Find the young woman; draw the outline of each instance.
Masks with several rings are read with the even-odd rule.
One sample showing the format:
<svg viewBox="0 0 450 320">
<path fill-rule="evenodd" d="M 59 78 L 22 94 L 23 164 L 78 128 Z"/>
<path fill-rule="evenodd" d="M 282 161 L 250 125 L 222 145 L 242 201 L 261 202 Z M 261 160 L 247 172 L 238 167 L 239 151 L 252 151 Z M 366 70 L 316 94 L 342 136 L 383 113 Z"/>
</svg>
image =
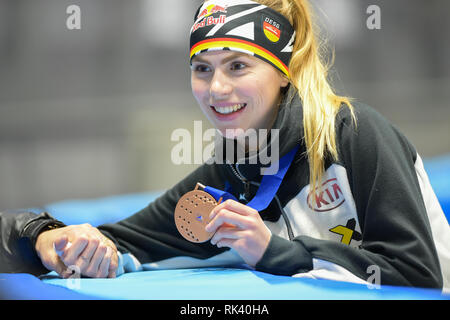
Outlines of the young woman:
<svg viewBox="0 0 450 320">
<path fill-rule="evenodd" d="M 371 108 L 335 94 L 327 81 L 327 68 L 322 59 L 311 20 L 311 10 L 306 0 L 217 0 L 205 2 L 196 13 L 190 36 L 191 81 L 193 94 L 205 115 L 223 136 L 225 141 L 236 141 L 247 152 L 244 159 L 226 158 L 200 167 L 143 210 L 120 222 L 94 228 L 88 225 L 66 226 L 45 213 L 38 216 L 23 214 L 14 220 L 17 237 L 30 240 L 44 267 L 66 276 L 67 266 L 76 265 L 84 275 L 95 277 L 113 277 L 125 272 L 154 269 L 245 264 L 257 270 L 282 275 L 324 278 L 363 283 L 378 269 L 381 284 L 441 288 L 449 286 L 450 246 L 449 226 L 429 183 L 420 158 L 415 149 L 399 131 Z M 174 211 L 180 198 L 195 187 L 198 182 L 233 195 L 235 199 L 224 201 L 212 210 L 206 230 L 213 235 L 210 241 L 198 243 L 188 241 L 180 235 L 174 222 Z M 265 175 L 259 155 L 268 149 L 278 153 L 279 164 L 285 163 L 283 174 Z M 271 130 L 264 143 L 254 146 L 242 142 L 241 135 L 249 130 Z"/>
</svg>

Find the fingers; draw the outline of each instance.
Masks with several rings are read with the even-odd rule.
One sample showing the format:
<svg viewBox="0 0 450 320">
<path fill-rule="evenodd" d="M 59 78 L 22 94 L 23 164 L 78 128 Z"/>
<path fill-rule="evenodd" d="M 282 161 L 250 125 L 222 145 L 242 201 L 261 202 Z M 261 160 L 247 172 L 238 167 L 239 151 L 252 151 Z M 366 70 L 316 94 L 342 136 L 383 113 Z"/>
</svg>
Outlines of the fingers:
<svg viewBox="0 0 450 320">
<path fill-rule="evenodd" d="M 97 272 L 96 277 L 101 278 L 105 278 L 108 276 L 110 263 L 112 254 L 112 249 L 109 247 L 107 247 L 105 255 L 104 255 L 100 264 Z"/>
<path fill-rule="evenodd" d="M 70 269 L 67 266 L 61 259 L 60 256 L 64 255 L 64 250 L 69 248 L 72 244 L 68 241 L 68 237 L 65 235 L 63 235 L 57 239 L 53 242 L 54 251 L 55 251 L 51 258 L 52 262 L 53 268 L 61 277 L 65 278 L 69 277 L 72 273 Z"/>
<path fill-rule="evenodd" d="M 63 263 L 59 256 L 55 254 L 52 260 L 53 269 L 63 278 L 68 278 L 71 274 L 72 276 L 72 271 Z"/>
<path fill-rule="evenodd" d="M 100 264 L 101 264 L 107 252 L 108 246 L 107 248 L 104 244 L 98 246 L 96 251 L 95 252 L 95 253 L 90 261 L 90 263 L 86 270 L 85 274 L 90 277 L 97 277 L 98 274 L 102 274 L 99 271 Z M 108 266 L 109 268 L 109 264 L 108 262 Z"/>
<path fill-rule="evenodd" d="M 89 262 L 96 251 L 99 245 L 100 241 L 99 239 L 93 238 L 95 239 L 91 239 L 86 247 L 80 255 L 80 259 L 83 261 L 87 261 Z"/>
<path fill-rule="evenodd" d="M 255 266 L 262 256 L 266 249 L 270 241 L 271 233 L 260 216 L 257 210 L 232 200 L 228 200 L 217 206 L 210 214 L 211 220 L 205 228 L 207 232 L 215 233 L 210 242 L 218 247 L 228 247 L 234 249 L 243 259 L 249 266 Z"/>
<path fill-rule="evenodd" d="M 236 244 L 238 240 L 239 239 L 231 239 L 226 238 L 219 240 L 217 243 L 217 247 L 219 248 L 223 247 L 227 247 L 235 249 L 238 249 L 236 248 Z"/>
<path fill-rule="evenodd" d="M 116 273 L 118 266 L 118 259 L 117 250 L 113 251 L 109 268 L 108 273 L 108 278 L 114 278 L 116 277 Z"/>
<path fill-rule="evenodd" d="M 250 207 L 236 201 L 232 200 L 227 200 L 220 204 L 213 209 L 210 215 L 210 222 L 206 230 L 209 232 L 215 232 L 220 225 L 224 223 L 234 225 L 244 229 L 248 227 L 252 220 L 252 218 L 259 217 L 258 211 Z"/>
<path fill-rule="evenodd" d="M 236 201 L 232 200 L 226 200 L 226 201 L 220 204 L 213 209 L 210 215 L 210 219 L 212 220 L 217 214 L 219 212 L 223 209 L 226 209 L 233 212 L 243 215 L 249 215 L 256 214 L 259 212 L 254 209 Z"/>
<path fill-rule="evenodd" d="M 53 245 L 56 252 L 62 252 L 64 248 L 68 243 L 68 237 L 66 235 L 62 235 L 62 236 L 55 240 Z"/>
<path fill-rule="evenodd" d="M 208 232 L 215 233 L 219 227 L 220 227 L 224 224 L 232 225 L 239 228 L 244 229 L 246 224 L 244 220 L 245 220 L 245 218 L 233 212 L 226 209 L 222 209 L 219 213 L 216 214 L 214 218 L 210 221 L 208 225 L 206 225 L 205 230 Z"/>
<path fill-rule="evenodd" d="M 35 245 L 36 252 L 42 263 L 49 270 L 53 270 L 63 277 L 66 278 L 72 275 L 72 269 L 81 275 L 92 277 L 115 277 L 118 264 L 117 248 L 111 240 L 107 238 L 97 229 L 88 224 L 69 226 L 44 232 L 39 235 Z"/>
<path fill-rule="evenodd" d="M 110 272 L 110 264 L 113 253 L 113 249 L 103 244 L 99 244 L 99 239 L 92 239 L 86 247 L 84 251 L 80 254 L 75 263 L 70 263 L 65 260 L 59 260 L 58 266 L 61 270 L 60 272 L 56 271 L 65 278 L 71 275 L 70 268 L 76 266 L 80 273 L 86 276 L 94 278 L 106 278 Z M 79 251 L 79 246 L 74 246 L 73 252 L 69 252 L 68 255 L 70 256 Z M 114 274 L 111 274 L 111 278 L 115 273 L 115 267 L 113 270 Z"/>
<path fill-rule="evenodd" d="M 79 226 L 73 226 L 77 228 L 70 237 L 73 242 L 70 247 L 68 246 L 67 237 L 55 241 L 54 245 L 55 251 L 59 252 L 62 262 L 65 266 L 76 267 L 80 270 L 80 274 L 93 278 L 100 277 L 115 277 L 118 263 L 117 249 L 112 241 L 104 236 L 95 228 L 89 225 L 83 225 Z"/>
<path fill-rule="evenodd" d="M 66 248 L 63 252 L 61 256 L 61 258 L 63 261 L 67 266 L 71 265 L 75 265 L 81 253 L 86 247 L 89 244 L 90 240 L 87 236 L 81 236 L 75 239 L 75 240 L 70 247 L 71 248 Z"/>
<path fill-rule="evenodd" d="M 219 242 L 220 242 L 225 239 L 230 240 L 234 240 L 239 239 L 244 237 L 244 235 L 245 231 L 238 229 L 235 227 L 220 227 L 214 235 L 210 240 L 211 244 L 216 245 L 216 243 L 219 247 Z"/>
<path fill-rule="evenodd" d="M 98 248 L 100 241 L 100 240 L 95 238 L 90 240 L 85 248 L 78 257 L 75 263 L 75 265 L 79 267 L 80 270 L 86 270 L 89 266 L 91 262 L 91 260 L 95 253 Z"/>
</svg>

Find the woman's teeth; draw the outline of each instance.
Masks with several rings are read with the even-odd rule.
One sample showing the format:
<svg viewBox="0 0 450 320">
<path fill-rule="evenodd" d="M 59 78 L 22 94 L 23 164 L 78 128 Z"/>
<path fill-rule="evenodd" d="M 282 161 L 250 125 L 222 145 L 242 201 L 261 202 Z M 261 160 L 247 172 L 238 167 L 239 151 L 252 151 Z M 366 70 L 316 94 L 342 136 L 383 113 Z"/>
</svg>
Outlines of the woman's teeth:
<svg viewBox="0 0 450 320">
<path fill-rule="evenodd" d="M 215 110 L 217 112 L 221 114 L 228 114 L 234 112 L 235 112 L 246 106 L 245 102 L 241 104 L 238 104 L 231 106 L 222 107 L 212 106 Z"/>
</svg>

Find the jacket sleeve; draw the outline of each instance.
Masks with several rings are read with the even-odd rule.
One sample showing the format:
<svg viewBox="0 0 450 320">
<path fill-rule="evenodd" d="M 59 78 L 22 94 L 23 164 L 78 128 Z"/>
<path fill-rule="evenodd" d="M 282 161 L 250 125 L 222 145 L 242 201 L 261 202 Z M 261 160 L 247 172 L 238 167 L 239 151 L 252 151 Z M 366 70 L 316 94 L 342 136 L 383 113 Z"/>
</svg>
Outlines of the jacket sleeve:
<svg viewBox="0 0 450 320">
<path fill-rule="evenodd" d="M 7 273 L 29 273 L 34 275 L 38 275 L 49 272 L 42 264 L 34 248 L 37 237 L 44 228 L 50 225 L 60 227 L 65 225 L 61 222 L 56 220 L 46 212 L 38 214 L 31 212 L 10 212 L 0 212 L 0 272 Z"/>
<path fill-rule="evenodd" d="M 317 239 L 301 235 L 290 241 L 273 235 L 268 248 L 256 267 L 260 270 L 289 275 L 310 271 L 313 267 L 313 261 L 317 260 L 326 261 L 343 268 L 365 282 L 370 276 L 370 265 L 379 268 L 381 284 L 408 286 L 442 288 L 443 282 L 437 253 L 433 240 L 431 229 L 415 169 L 416 152 L 404 136 L 374 110 L 358 103 L 355 108 L 357 119 L 357 126 L 355 130 L 349 111 L 344 110 L 338 114 L 336 136 L 339 149 L 339 161 L 347 169 L 347 176 L 355 203 L 357 214 L 361 229 L 362 241 L 358 249 L 339 242 Z"/>
<path fill-rule="evenodd" d="M 98 227 L 101 232 L 115 243 L 120 253 L 118 273 L 137 271 L 144 269 L 173 268 L 200 266 L 206 263 L 214 264 L 213 259 L 228 249 L 212 246 L 209 241 L 202 243 L 192 243 L 186 240 L 179 234 L 174 221 L 174 211 L 179 198 L 187 192 L 193 190 L 198 182 L 220 188 L 221 179 L 217 176 L 217 172 L 212 165 L 203 165 L 143 209 L 132 216 L 117 223 L 103 225 Z M 227 260 L 217 259 L 217 265 L 226 264 Z"/>
</svg>

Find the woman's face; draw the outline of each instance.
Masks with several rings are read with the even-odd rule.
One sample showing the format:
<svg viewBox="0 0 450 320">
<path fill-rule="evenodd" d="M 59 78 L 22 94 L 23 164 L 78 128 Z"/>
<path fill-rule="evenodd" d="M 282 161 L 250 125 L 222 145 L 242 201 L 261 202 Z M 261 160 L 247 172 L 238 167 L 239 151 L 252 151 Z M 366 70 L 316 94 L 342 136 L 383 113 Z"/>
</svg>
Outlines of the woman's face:
<svg viewBox="0 0 450 320">
<path fill-rule="evenodd" d="M 274 67 L 260 59 L 247 54 L 230 51 L 214 51 L 202 53 L 195 57 L 192 62 L 191 83 L 193 94 L 207 118 L 226 138 L 231 139 L 235 138 L 240 134 L 239 129 L 246 131 L 251 128 L 256 129 L 270 129 L 276 117 L 281 96 L 279 88 L 288 86 L 288 80 L 278 71 Z"/>
</svg>

